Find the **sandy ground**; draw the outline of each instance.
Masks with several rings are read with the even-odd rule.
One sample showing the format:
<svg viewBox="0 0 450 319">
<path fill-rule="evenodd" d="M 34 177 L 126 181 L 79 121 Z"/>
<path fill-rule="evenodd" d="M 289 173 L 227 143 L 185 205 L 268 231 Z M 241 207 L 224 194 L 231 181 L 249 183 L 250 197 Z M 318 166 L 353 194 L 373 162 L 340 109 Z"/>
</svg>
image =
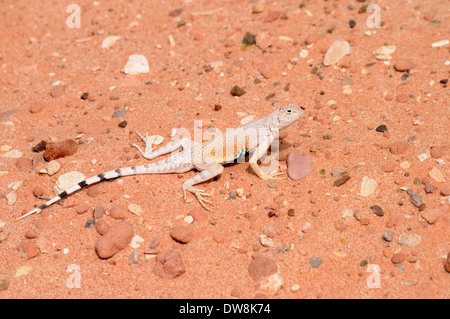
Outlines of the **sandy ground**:
<svg viewBox="0 0 450 319">
<path fill-rule="evenodd" d="M 3 1 L 0 7 L 0 298 L 450 298 L 450 275 L 444 268 L 450 248 L 449 215 L 449 89 L 449 44 L 431 45 L 449 38 L 450 7 L 446 1 L 378 1 L 381 25 L 378 29 L 367 26 L 366 1 L 286 1 L 259 3 L 255 1 L 99 1 L 76 1 L 80 9 L 80 29 L 68 10 L 69 1 Z M 78 171 L 89 177 L 111 169 L 148 163 L 131 144 L 144 145 L 135 132 L 161 135 L 169 142 L 173 128 L 195 129 L 194 120 L 202 120 L 204 134 L 209 126 L 224 130 L 236 126 L 247 116 L 261 117 L 290 102 L 303 106 L 308 114 L 286 130 L 282 144 L 280 171 L 286 172 L 286 154 L 293 152 L 311 159 L 312 172 L 297 182 L 289 179 L 270 181 L 259 179 L 246 163 L 227 165 L 221 176 L 200 186 L 212 194 L 213 212 L 205 211 L 190 193 L 184 203 L 181 183 L 196 174 L 140 175 L 101 183 L 78 192 L 40 213 L 19 221 L 15 219 L 46 201 L 32 193 L 53 198 L 55 181 L 66 172 Z M 124 222 L 132 228 L 133 241 L 109 258 L 101 259 L 96 252 L 99 224 L 106 228 L 118 222 L 110 213 L 113 206 L 122 206 Z M 41 141 L 58 142 L 70 139 L 78 143 L 76 153 L 57 159 L 61 167 L 51 176 L 42 171 L 48 165 L 33 148 Z M 332 66 L 323 66 L 324 55 L 335 40 L 347 40 L 353 50 Z M 141 54 L 148 60 L 149 72 L 133 75 L 123 73 L 130 55 Z M 339 178 L 330 174 L 337 165 L 347 168 L 350 179 L 340 187 L 332 184 Z M 184 244 L 173 239 L 173 228 L 184 225 L 191 238 Z M 375 57 L 373 50 L 394 44 L 395 49 L 387 61 Z M 113 34 L 121 37 L 108 48 L 102 48 L 102 41 Z M 229 92 L 235 84 L 245 90 L 244 96 L 232 96 Z M 247 31 L 256 36 L 256 44 L 242 44 Z M 408 59 L 405 72 L 394 68 L 395 62 Z M 93 224 L 93 209 L 107 212 Z M 383 217 L 372 213 L 371 206 L 381 206 Z M 173 263 L 162 264 L 166 255 L 175 256 Z M 114 111 L 127 110 L 124 116 L 112 117 Z M 403 244 L 402 238 L 412 238 L 413 246 Z"/>
</svg>

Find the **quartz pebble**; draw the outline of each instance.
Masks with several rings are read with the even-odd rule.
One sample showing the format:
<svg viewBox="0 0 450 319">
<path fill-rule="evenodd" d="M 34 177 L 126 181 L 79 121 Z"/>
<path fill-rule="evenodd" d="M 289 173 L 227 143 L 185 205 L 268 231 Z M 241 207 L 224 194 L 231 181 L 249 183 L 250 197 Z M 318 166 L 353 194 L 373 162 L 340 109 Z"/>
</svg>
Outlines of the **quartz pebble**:
<svg viewBox="0 0 450 319">
<path fill-rule="evenodd" d="M 149 64 L 145 56 L 141 55 L 130 55 L 126 64 L 124 68 L 124 73 L 127 74 L 135 74 L 148 73 L 149 71 Z"/>
<path fill-rule="evenodd" d="M 287 165 L 287 173 L 288 177 L 292 180 L 299 180 L 307 176 L 311 171 L 311 161 L 306 157 L 297 154 L 297 153 L 292 152 L 288 154 L 286 163 Z"/>
<path fill-rule="evenodd" d="M 58 177 L 56 184 L 53 188 L 53 189 L 57 195 L 58 194 L 71 187 L 86 179 L 85 175 L 80 172 L 76 171 L 73 171 L 66 173 Z"/>
<path fill-rule="evenodd" d="M 336 40 L 330 47 L 327 51 L 324 58 L 323 63 L 324 66 L 329 66 L 335 64 L 336 64 L 346 55 L 350 54 L 352 51 L 352 49 L 348 41 L 342 40 Z"/>
<path fill-rule="evenodd" d="M 373 179 L 370 178 L 366 176 L 364 176 L 361 181 L 360 184 L 360 195 L 364 197 L 366 197 L 372 195 L 375 191 L 377 186 L 377 182 Z"/>
<path fill-rule="evenodd" d="M 428 174 L 428 176 L 434 180 L 439 183 L 444 183 L 446 180 L 444 176 L 441 172 L 437 167 L 434 167 Z"/>
</svg>

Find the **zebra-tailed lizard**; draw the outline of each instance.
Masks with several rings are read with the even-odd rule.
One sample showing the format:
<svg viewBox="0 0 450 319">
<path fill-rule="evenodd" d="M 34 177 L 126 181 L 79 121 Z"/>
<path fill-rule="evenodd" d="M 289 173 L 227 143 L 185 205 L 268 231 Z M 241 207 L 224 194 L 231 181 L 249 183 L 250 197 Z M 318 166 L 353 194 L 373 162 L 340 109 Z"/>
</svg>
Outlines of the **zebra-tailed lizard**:
<svg viewBox="0 0 450 319">
<path fill-rule="evenodd" d="M 279 131 L 287 127 L 306 114 L 297 104 L 288 104 L 260 119 L 252 121 L 246 124 L 217 135 L 210 140 L 202 143 L 185 138 L 177 139 L 169 142 L 155 151 L 152 148 L 152 141 L 146 137 L 140 136 L 146 144 L 144 152 L 138 146 L 134 145 L 146 159 L 153 159 L 161 155 L 176 152 L 169 157 L 153 163 L 137 166 L 133 166 L 109 171 L 84 180 L 69 188 L 40 206 L 18 218 L 20 219 L 36 213 L 80 189 L 95 183 L 124 176 L 143 174 L 183 173 L 196 168 L 200 173 L 185 181 L 182 186 L 184 200 L 186 197 L 186 191 L 193 193 L 204 208 L 211 211 L 211 208 L 205 204 L 213 204 L 203 197 L 211 196 L 202 190 L 194 187 L 194 185 L 207 181 L 222 173 L 224 164 L 231 163 L 248 153 L 250 154 L 249 163 L 254 172 L 264 180 L 281 178 L 282 173 L 267 174 L 263 172 L 257 162 L 261 157 L 265 155 L 272 143 L 278 136 Z"/>
</svg>

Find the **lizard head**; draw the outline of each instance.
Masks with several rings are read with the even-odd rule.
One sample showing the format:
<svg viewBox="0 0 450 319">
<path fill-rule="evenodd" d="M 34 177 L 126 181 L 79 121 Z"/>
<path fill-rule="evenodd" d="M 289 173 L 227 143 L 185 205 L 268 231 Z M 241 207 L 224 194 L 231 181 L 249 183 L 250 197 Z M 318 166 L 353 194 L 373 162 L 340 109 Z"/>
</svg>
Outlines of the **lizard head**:
<svg viewBox="0 0 450 319">
<path fill-rule="evenodd" d="M 290 125 L 300 118 L 304 116 L 305 112 L 302 108 L 295 104 L 288 104 L 279 109 L 278 112 L 277 116 L 280 127 L 280 129 L 282 129 Z"/>
</svg>

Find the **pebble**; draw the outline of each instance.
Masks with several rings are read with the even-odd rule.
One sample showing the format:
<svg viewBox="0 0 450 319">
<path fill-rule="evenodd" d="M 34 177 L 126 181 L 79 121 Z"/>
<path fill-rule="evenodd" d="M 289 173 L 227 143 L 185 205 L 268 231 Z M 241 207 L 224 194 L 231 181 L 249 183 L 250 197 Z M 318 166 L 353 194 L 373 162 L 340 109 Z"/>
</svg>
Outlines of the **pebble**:
<svg viewBox="0 0 450 319">
<path fill-rule="evenodd" d="M 87 205 L 80 205 L 82 206 L 78 206 L 76 209 L 76 213 L 80 214 L 84 214 L 85 213 L 89 210 L 89 206 Z"/>
<path fill-rule="evenodd" d="M 387 163 L 385 164 L 381 167 L 384 172 L 391 172 L 395 170 L 396 165 L 392 163 Z"/>
<path fill-rule="evenodd" d="M 344 184 L 349 180 L 351 179 L 351 176 L 346 174 L 347 175 L 344 175 L 339 178 L 333 182 L 333 186 L 338 187 Z"/>
<path fill-rule="evenodd" d="M 170 233 L 171 237 L 178 242 L 185 244 L 189 243 L 192 239 L 193 238 L 194 232 L 191 227 L 186 226 L 182 225 L 183 226 L 177 226 L 173 228 L 172 229 Z"/>
<path fill-rule="evenodd" d="M 413 193 L 411 189 L 408 189 L 406 192 L 408 193 L 411 203 L 417 207 L 419 207 L 422 203 L 422 197 L 420 195 Z"/>
<path fill-rule="evenodd" d="M 253 5 L 252 9 L 252 13 L 256 14 L 261 13 L 263 12 L 264 8 L 264 3 L 260 2 L 259 2 L 254 5 Z"/>
<path fill-rule="evenodd" d="M 95 185 L 96 186 L 92 186 L 88 189 L 87 194 L 90 197 L 94 198 L 101 194 L 101 191 L 99 186 Z"/>
<path fill-rule="evenodd" d="M 262 246 L 267 247 L 274 247 L 274 244 L 272 239 L 267 236 L 263 234 L 259 235 L 259 241 Z"/>
<path fill-rule="evenodd" d="M 35 102 L 36 103 L 32 103 L 29 109 L 30 113 L 37 113 L 43 110 L 45 106 L 41 103 Z"/>
<path fill-rule="evenodd" d="M 378 216 L 384 216 L 384 213 L 382 209 L 379 205 L 374 205 L 370 207 L 371 210 L 373 214 L 377 215 Z"/>
<path fill-rule="evenodd" d="M 48 143 L 47 142 L 45 151 L 43 154 L 44 158 L 48 161 L 56 160 L 56 159 L 72 155 L 77 151 L 78 147 L 77 141 L 70 139 L 55 143 Z"/>
<path fill-rule="evenodd" d="M 408 71 L 413 68 L 414 68 L 414 64 L 411 60 L 407 59 L 400 59 L 395 62 L 394 67 L 395 70 L 401 72 Z"/>
<path fill-rule="evenodd" d="M 17 194 L 13 192 L 6 194 L 6 197 L 5 195 L 7 202 L 7 204 L 10 206 L 14 205 L 17 200 Z"/>
<path fill-rule="evenodd" d="M 405 259 L 406 258 L 404 254 L 400 252 L 398 253 L 394 253 L 391 258 L 392 263 L 397 264 L 401 264 Z"/>
<path fill-rule="evenodd" d="M 409 146 L 407 143 L 403 142 L 393 142 L 389 147 L 390 152 L 395 155 L 403 154 L 404 153 L 408 150 Z"/>
<path fill-rule="evenodd" d="M 437 167 L 434 167 L 428 174 L 428 176 L 434 180 L 439 183 L 444 183 L 446 180 L 444 176 Z"/>
<path fill-rule="evenodd" d="M 442 188 L 440 192 L 442 196 L 450 196 L 450 188 Z"/>
<path fill-rule="evenodd" d="M 377 132 L 383 132 L 387 131 L 387 126 L 383 124 L 384 125 L 379 125 L 376 129 Z"/>
<path fill-rule="evenodd" d="M 128 259 L 129 264 L 131 265 L 138 264 L 139 262 L 140 256 L 140 252 L 138 250 L 134 250 L 129 256 Z"/>
<path fill-rule="evenodd" d="M 335 166 L 331 172 L 331 175 L 334 177 L 338 177 L 348 173 L 349 171 L 348 169 L 342 166 Z"/>
<path fill-rule="evenodd" d="M 324 66 L 329 66 L 335 64 L 336 64 L 346 55 L 350 54 L 352 51 L 352 49 L 348 41 L 342 40 L 337 40 L 333 42 L 333 43 L 327 51 L 324 58 L 323 62 Z"/>
<path fill-rule="evenodd" d="M 101 235 L 104 235 L 106 232 L 110 227 L 109 223 L 104 219 L 100 219 L 95 222 L 95 228 L 97 232 Z"/>
<path fill-rule="evenodd" d="M 393 232 L 391 231 L 385 231 L 383 234 L 383 239 L 388 242 L 391 242 L 393 239 Z"/>
<path fill-rule="evenodd" d="M 109 48 L 113 46 L 121 37 L 122 36 L 112 35 L 111 36 L 107 36 L 102 42 L 101 48 Z"/>
<path fill-rule="evenodd" d="M 438 188 L 435 186 L 431 184 L 426 184 L 424 187 L 424 189 L 427 194 L 432 193 L 434 193 Z"/>
<path fill-rule="evenodd" d="M 420 244 L 421 240 L 421 236 L 414 233 L 404 233 L 406 234 L 401 234 L 398 239 L 398 243 L 405 246 L 412 247 L 417 245 Z"/>
<path fill-rule="evenodd" d="M 145 56 L 141 55 L 130 55 L 126 64 L 124 68 L 124 73 L 127 74 L 135 74 L 148 73 L 149 71 L 149 64 Z"/>
<path fill-rule="evenodd" d="M 170 253 L 164 252 L 158 253 L 156 257 L 156 261 L 155 265 L 153 269 L 153 273 L 161 278 L 170 279 L 180 276 L 185 273 L 185 267 L 182 261 L 181 255 L 179 251 L 175 251 Z"/>
<path fill-rule="evenodd" d="M 2 278 L 4 277 L 0 278 L 0 291 L 2 291 L 7 290 L 9 286 L 9 282 L 7 278 Z"/>
<path fill-rule="evenodd" d="M 234 86 L 233 86 L 230 92 L 231 95 L 234 96 L 240 97 L 241 96 L 245 94 L 247 92 L 238 86 L 236 85 Z"/>
<path fill-rule="evenodd" d="M 287 173 L 288 177 L 292 180 L 299 180 L 305 177 L 310 174 L 311 170 L 311 162 L 308 157 L 301 156 L 294 152 L 288 153 L 286 165 L 287 163 Z"/>
<path fill-rule="evenodd" d="M 266 257 L 259 256 L 254 258 L 249 265 L 248 270 L 250 276 L 254 281 L 259 282 L 263 280 L 268 277 L 272 276 L 278 273 L 278 268 L 275 262 L 271 259 Z"/>
<path fill-rule="evenodd" d="M 54 85 L 50 91 L 50 95 L 54 98 L 56 98 L 63 95 L 65 93 L 66 89 L 67 88 L 63 85 L 56 85 L 55 87 Z"/>
<path fill-rule="evenodd" d="M 309 34 L 305 40 L 305 44 L 308 45 L 312 44 L 320 40 L 322 38 L 319 35 L 315 34 L 311 34 L 310 36 Z"/>
<path fill-rule="evenodd" d="M 274 21 L 278 19 L 281 15 L 281 11 L 277 10 L 270 10 L 264 20 L 264 22 L 269 23 Z"/>
<path fill-rule="evenodd" d="M 43 196 L 45 192 L 44 188 L 38 185 L 34 187 L 32 192 L 35 197 Z"/>
<path fill-rule="evenodd" d="M 129 204 L 127 208 L 129 212 L 130 211 L 133 215 L 134 214 L 138 216 L 142 215 L 143 210 L 139 205 L 132 203 L 133 204 Z"/>
<path fill-rule="evenodd" d="M 402 93 L 397 95 L 396 96 L 396 101 L 401 103 L 405 103 L 408 102 L 409 98 L 407 94 Z"/>
<path fill-rule="evenodd" d="M 435 146 L 437 147 L 432 147 L 430 150 L 430 155 L 434 158 L 441 158 L 443 156 L 444 152 L 444 148 L 443 147 Z"/>
<path fill-rule="evenodd" d="M 388 46 L 383 46 L 373 51 L 373 55 L 374 54 L 376 59 L 384 61 L 387 61 L 392 59 L 391 54 L 396 51 L 396 46 L 394 45 L 390 45 Z"/>
<path fill-rule="evenodd" d="M 46 168 L 47 174 L 51 176 L 57 173 L 61 167 L 61 165 L 58 161 L 54 160 L 52 160 L 46 164 Z"/>
<path fill-rule="evenodd" d="M 334 225 L 337 230 L 342 232 L 346 231 L 348 227 L 346 223 L 344 221 L 340 220 L 336 221 Z"/>
<path fill-rule="evenodd" d="M 116 118 L 124 116 L 127 112 L 127 110 L 117 110 L 113 113 L 112 118 Z"/>
<path fill-rule="evenodd" d="M 120 206 L 113 206 L 110 211 L 110 216 L 115 219 L 124 220 L 126 219 L 128 215 L 128 211 L 124 208 Z"/>
<path fill-rule="evenodd" d="M 31 240 L 33 241 L 28 241 L 24 242 L 19 246 L 19 250 L 21 257 L 27 260 L 31 259 L 37 256 L 40 252 L 39 248 L 35 240 Z"/>
<path fill-rule="evenodd" d="M 275 189 L 277 187 L 276 183 L 272 182 L 269 182 L 268 185 L 269 188 Z"/>
<path fill-rule="evenodd" d="M 309 259 L 309 263 L 312 267 L 317 268 L 321 265 L 322 261 L 322 259 L 317 257 L 312 257 L 314 258 Z"/>
<path fill-rule="evenodd" d="M 437 208 L 435 209 L 426 210 L 422 212 L 421 211 L 421 215 L 429 224 L 433 224 L 436 223 L 439 218 L 441 217 L 442 213 L 443 212 L 439 209 Z"/>
<path fill-rule="evenodd" d="M 87 221 L 84 226 L 86 228 L 91 228 L 95 226 L 95 220 L 91 219 Z"/>
<path fill-rule="evenodd" d="M 97 253 L 100 258 L 105 259 L 111 257 L 121 250 L 126 248 L 131 242 L 133 235 L 133 230 L 132 226 L 127 223 L 123 221 L 118 221 L 109 228 L 97 241 L 95 247 Z"/>
<path fill-rule="evenodd" d="M 242 43 L 245 45 L 255 45 L 256 43 L 256 35 L 253 34 L 247 31 L 243 38 Z"/>
<path fill-rule="evenodd" d="M 103 217 L 105 213 L 105 209 L 101 206 L 98 206 L 94 208 L 93 215 L 94 220 L 97 220 Z"/>
<path fill-rule="evenodd" d="M 361 181 L 360 184 L 360 195 L 364 197 L 366 197 L 372 195 L 375 191 L 377 186 L 377 182 L 373 179 L 370 178 L 366 176 L 364 176 Z"/>
<path fill-rule="evenodd" d="M 65 173 L 58 177 L 56 184 L 53 188 L 53 189 L 57 195 L 58 194 L 71 187 L 86 179 L 85 175 L 80 172 L 76 171 L 70 171 L 72 172 Z"/>
</svg>

